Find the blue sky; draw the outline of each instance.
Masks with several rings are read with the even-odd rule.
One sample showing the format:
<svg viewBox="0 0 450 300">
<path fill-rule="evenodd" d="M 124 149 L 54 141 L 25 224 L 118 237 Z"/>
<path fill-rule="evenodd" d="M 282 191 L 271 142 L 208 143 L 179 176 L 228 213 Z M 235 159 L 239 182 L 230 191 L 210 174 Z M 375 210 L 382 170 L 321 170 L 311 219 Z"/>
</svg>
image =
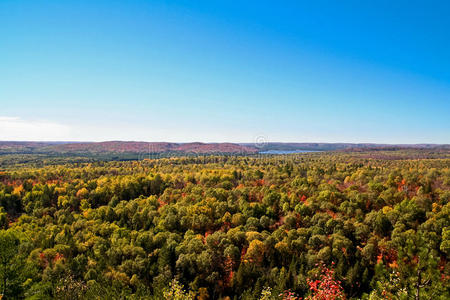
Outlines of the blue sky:
<svg viewBox="0 0 450 300">
<path fill-rule="evenodd" d="M 0 8 L 0 140 L 63 140 L 96 141 L 111 140 L 235 142 L 251 142 L 261 136 L 268 141 L 305 142 L 450 143 L 450 1 L 133 1 L 106 1 L 85 0 L 71 1 L 1 0 Z"/>
</svg>

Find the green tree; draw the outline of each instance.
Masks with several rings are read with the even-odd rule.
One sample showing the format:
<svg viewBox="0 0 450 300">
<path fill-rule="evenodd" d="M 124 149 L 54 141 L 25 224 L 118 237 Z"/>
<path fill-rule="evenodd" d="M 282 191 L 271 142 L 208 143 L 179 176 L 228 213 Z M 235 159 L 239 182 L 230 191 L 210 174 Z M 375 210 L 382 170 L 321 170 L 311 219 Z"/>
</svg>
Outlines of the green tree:
<svg viewBox="0 0 450 300">
<path fill-rule="evenodd" d="M 17 256 L 19 245 L 19 239 L 13 231 L 9 230 L 0 230 L 0 291 L 3 296 L 7 298 L 13 296 L 16 291 L 17 287 L 17 280 L 18 275 L 15 268 L 17 265 L 14 264 L 14 260 Z"/>
</svg>

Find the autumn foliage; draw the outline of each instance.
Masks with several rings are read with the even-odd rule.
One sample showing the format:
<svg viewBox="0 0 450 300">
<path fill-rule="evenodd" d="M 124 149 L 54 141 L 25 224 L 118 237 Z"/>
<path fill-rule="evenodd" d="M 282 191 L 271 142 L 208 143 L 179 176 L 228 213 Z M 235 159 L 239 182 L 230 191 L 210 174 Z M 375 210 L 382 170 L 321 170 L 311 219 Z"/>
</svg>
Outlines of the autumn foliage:
<svg viewBox="0 0 450 300">
<path fill-rule="evenodd" d="M 406 299 L 412 295 L 417 299 L 450 300 L 450 218 L 450 155 L 435 152 L 381 151 L 376 152 L 312 153 L 281 156 L 186 156 L 134 161 L 102 160 L 93 155 L 77 159 L 68 156 L 0 155 L 0 292 L 7 299 L 192 299 L 265 299 L 269 300 L 382 299 Z"/>
<path fill-rule="evenodd" d="M 314 279 L 307 279 L 308 286 L 312 294 L 304 299 L 309 300 L 342 300 L 346 299 L 342 286 L 340 281 L 335 279 L 335 272 L 332 268 L 328 268 L 325 264 L 321 264 L 318 278 Z M 334 266 L 334 263 L 331 264 Z"/>
</svg>

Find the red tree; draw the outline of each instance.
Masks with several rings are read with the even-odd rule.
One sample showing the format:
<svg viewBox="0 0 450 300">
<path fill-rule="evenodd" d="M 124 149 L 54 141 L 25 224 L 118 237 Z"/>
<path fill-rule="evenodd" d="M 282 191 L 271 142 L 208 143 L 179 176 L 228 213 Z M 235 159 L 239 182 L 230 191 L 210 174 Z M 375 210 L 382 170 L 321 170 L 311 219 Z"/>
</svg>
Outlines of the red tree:
<svg viewBox="0 0 450 300">
<path fill-rule="evenodd" d="M 320 275 L 314 280 L 308 278 L 307 281 L 310 291 L 313 293 L 305 299 L 309 300 L 345 300 L 345 295 L 340 281 L 335 280 L 334 275 L 334 269 L 329 269 L 324 263 L 320 267 Z"/>
</svg>

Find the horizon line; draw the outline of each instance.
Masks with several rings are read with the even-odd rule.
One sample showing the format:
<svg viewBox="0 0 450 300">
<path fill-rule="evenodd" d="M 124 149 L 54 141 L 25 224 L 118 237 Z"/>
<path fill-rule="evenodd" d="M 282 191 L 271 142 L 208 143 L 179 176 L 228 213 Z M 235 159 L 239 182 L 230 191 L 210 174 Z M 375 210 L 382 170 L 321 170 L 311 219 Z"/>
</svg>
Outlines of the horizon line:
<svg viewBox="0 0 450 300">
<path fill-rule="evenodd" d="M 378 145 L 397 146 L 420 145 L 426 145 L 443 146 L 450 145 L 450 143 L 428 143 L 424 142 L 408 143 L 395 143 L 373 142 L 324 142 L 318 141 L 314 142 L 288 141 L 265 141 L 262 143 L 254 142 L 232 142 L 228 141 L 214 142 L 205 142 L 197 141 L 181 142 L 159 141 L 128 140 L 109 140 L 93 141 L 85 140 L 87 141 L 53 140 L 0 140 L 0 143 L 67 143 L 104 143 L 111 142 L 134 143 L 162 143 L 185 144 L 193 144 L 197 143 L 204 144 L 235 144 L 240 145 L 263 144 L 342 144 L 365 145 Z"/>
</svg>

